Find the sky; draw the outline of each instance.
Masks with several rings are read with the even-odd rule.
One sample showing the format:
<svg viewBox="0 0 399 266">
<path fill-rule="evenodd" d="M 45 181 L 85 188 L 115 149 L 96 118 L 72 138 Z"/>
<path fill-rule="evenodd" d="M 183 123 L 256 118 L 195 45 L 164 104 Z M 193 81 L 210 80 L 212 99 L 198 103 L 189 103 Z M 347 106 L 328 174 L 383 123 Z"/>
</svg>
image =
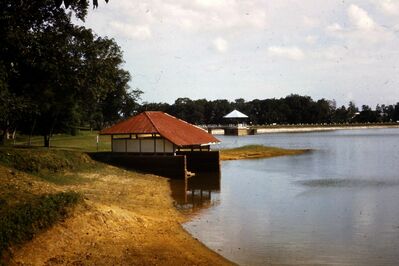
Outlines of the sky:
<svg viewBox="0 0 399 266">
<path fill-rule="evenodd" d="M 285 97 L 291 93 L 310 96 L 315 100 L 323 98 L 336 101 L 338 106 L 354 101 L 358 106 L 365 104 L 373 107 L 377 104 L 393 104 L 399 101 L 399 0 L 259 0 L 112 0 L 107 4 L 100 0 L 98 9 L 90 10 L 85 24 L 99 35 L 114 38 L 124 52 L 124 68 L 132 74 L 131 87 L 142 89 L 142 102 L 162 102 L 173 103 L 178 97 L 188 97 L 192 99 L 233 99 L 243 98 L 247 100 Z"/>
</svg>

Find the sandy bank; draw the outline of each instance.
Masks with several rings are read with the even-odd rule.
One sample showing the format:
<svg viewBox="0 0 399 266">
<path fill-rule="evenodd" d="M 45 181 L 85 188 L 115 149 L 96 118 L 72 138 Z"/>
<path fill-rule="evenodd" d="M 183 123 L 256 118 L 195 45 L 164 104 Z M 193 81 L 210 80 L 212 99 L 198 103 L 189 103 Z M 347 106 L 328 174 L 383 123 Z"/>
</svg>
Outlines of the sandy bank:
<svg viewBox="0 0 399 266">
<path fill-rule="evenodd" d="M 44 182 L 36 178 L 20 172 L 12 172 L 7 168 L 0 166 L 2 177 L 2 184 L 9 186 L 16 186 L 21 189 L 37 194 L 68 190 L 80 191 L 84 196 L 84 203 L 76 208 L 71 217 L 37 235 L 30 241 L 20 247 L 12 248 L 13 258 L 10 265 L 230 265 L 231 263 L 219 255 L 211 251 L 190 235 L 181 227 L 181 223 L 185 221 L 185 217 L 174 208 L 168 183 L 165 178 L 125 171 L 114 167 L 107 167 L 96 172 L 79 173 L 80 177 L 87 181 L 81 184 L 60 186 Z"/>
</svg>

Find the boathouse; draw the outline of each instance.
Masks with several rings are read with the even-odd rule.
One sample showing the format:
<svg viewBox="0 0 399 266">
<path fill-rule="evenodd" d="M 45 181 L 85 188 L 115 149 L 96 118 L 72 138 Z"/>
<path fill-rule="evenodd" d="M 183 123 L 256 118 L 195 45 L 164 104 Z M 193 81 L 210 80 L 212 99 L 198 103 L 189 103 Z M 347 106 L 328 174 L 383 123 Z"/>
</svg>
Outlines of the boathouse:
<svg viewBox="0 0 399 266">
<path fill-rule="evenodd" d="M 220 171 L 219 155 L 219 151 L 211 151 L 211 145 L 221 142 L 213 136 L 202 129 L 177 118 L 166 113 L 157 111 L 147 111 L 129 118 L 101 131 L 101 135 L 111 135 L 111 152 L 107 153 L 97 154 L 97 157 L 104 158 L 114 164 L 152 172 L 158 174 L 174 177 L 176 176 L 180 177 L 185 176 L 190 172 L 195 172 Z"/>
</svg>

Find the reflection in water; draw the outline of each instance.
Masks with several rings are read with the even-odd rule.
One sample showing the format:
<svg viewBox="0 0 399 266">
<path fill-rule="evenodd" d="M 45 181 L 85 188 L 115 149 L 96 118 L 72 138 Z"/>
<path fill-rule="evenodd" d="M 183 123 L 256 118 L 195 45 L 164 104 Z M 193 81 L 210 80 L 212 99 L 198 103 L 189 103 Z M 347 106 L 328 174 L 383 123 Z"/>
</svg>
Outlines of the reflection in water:
<svg viewBox="0 0 399 266">
<path fill-rule="evenodd" d="M 219 201 L 215 197 L 215 199 L 212 198 L 212 194 L 218 194 L 220 191 L 220 173 L 197 173 L 196 175 L 186 179 L 187 180 L 169 180 L 172 192 L 172 196 L 175 202 L 175 206 L 180 210 L 196 212 L 202 209 L 217 205 Z"/>
</svg>

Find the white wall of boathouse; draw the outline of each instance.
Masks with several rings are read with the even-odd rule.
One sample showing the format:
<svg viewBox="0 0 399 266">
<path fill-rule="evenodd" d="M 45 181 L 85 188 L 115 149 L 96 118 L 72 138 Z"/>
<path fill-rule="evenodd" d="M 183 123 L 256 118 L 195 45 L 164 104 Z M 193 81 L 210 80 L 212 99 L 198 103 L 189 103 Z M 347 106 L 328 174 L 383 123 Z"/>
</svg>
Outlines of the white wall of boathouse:
<svg viewBox="0 0 399 266">
<path fill-rule="evenodd" d="M 174 153 L 175 151 L 173 143 L 163 138 L 158 138 L 154 139 L 150 138 L 143 139 L 112 139 L 112 152 L 122 152 L 143 153 Z"/>
</svg>

